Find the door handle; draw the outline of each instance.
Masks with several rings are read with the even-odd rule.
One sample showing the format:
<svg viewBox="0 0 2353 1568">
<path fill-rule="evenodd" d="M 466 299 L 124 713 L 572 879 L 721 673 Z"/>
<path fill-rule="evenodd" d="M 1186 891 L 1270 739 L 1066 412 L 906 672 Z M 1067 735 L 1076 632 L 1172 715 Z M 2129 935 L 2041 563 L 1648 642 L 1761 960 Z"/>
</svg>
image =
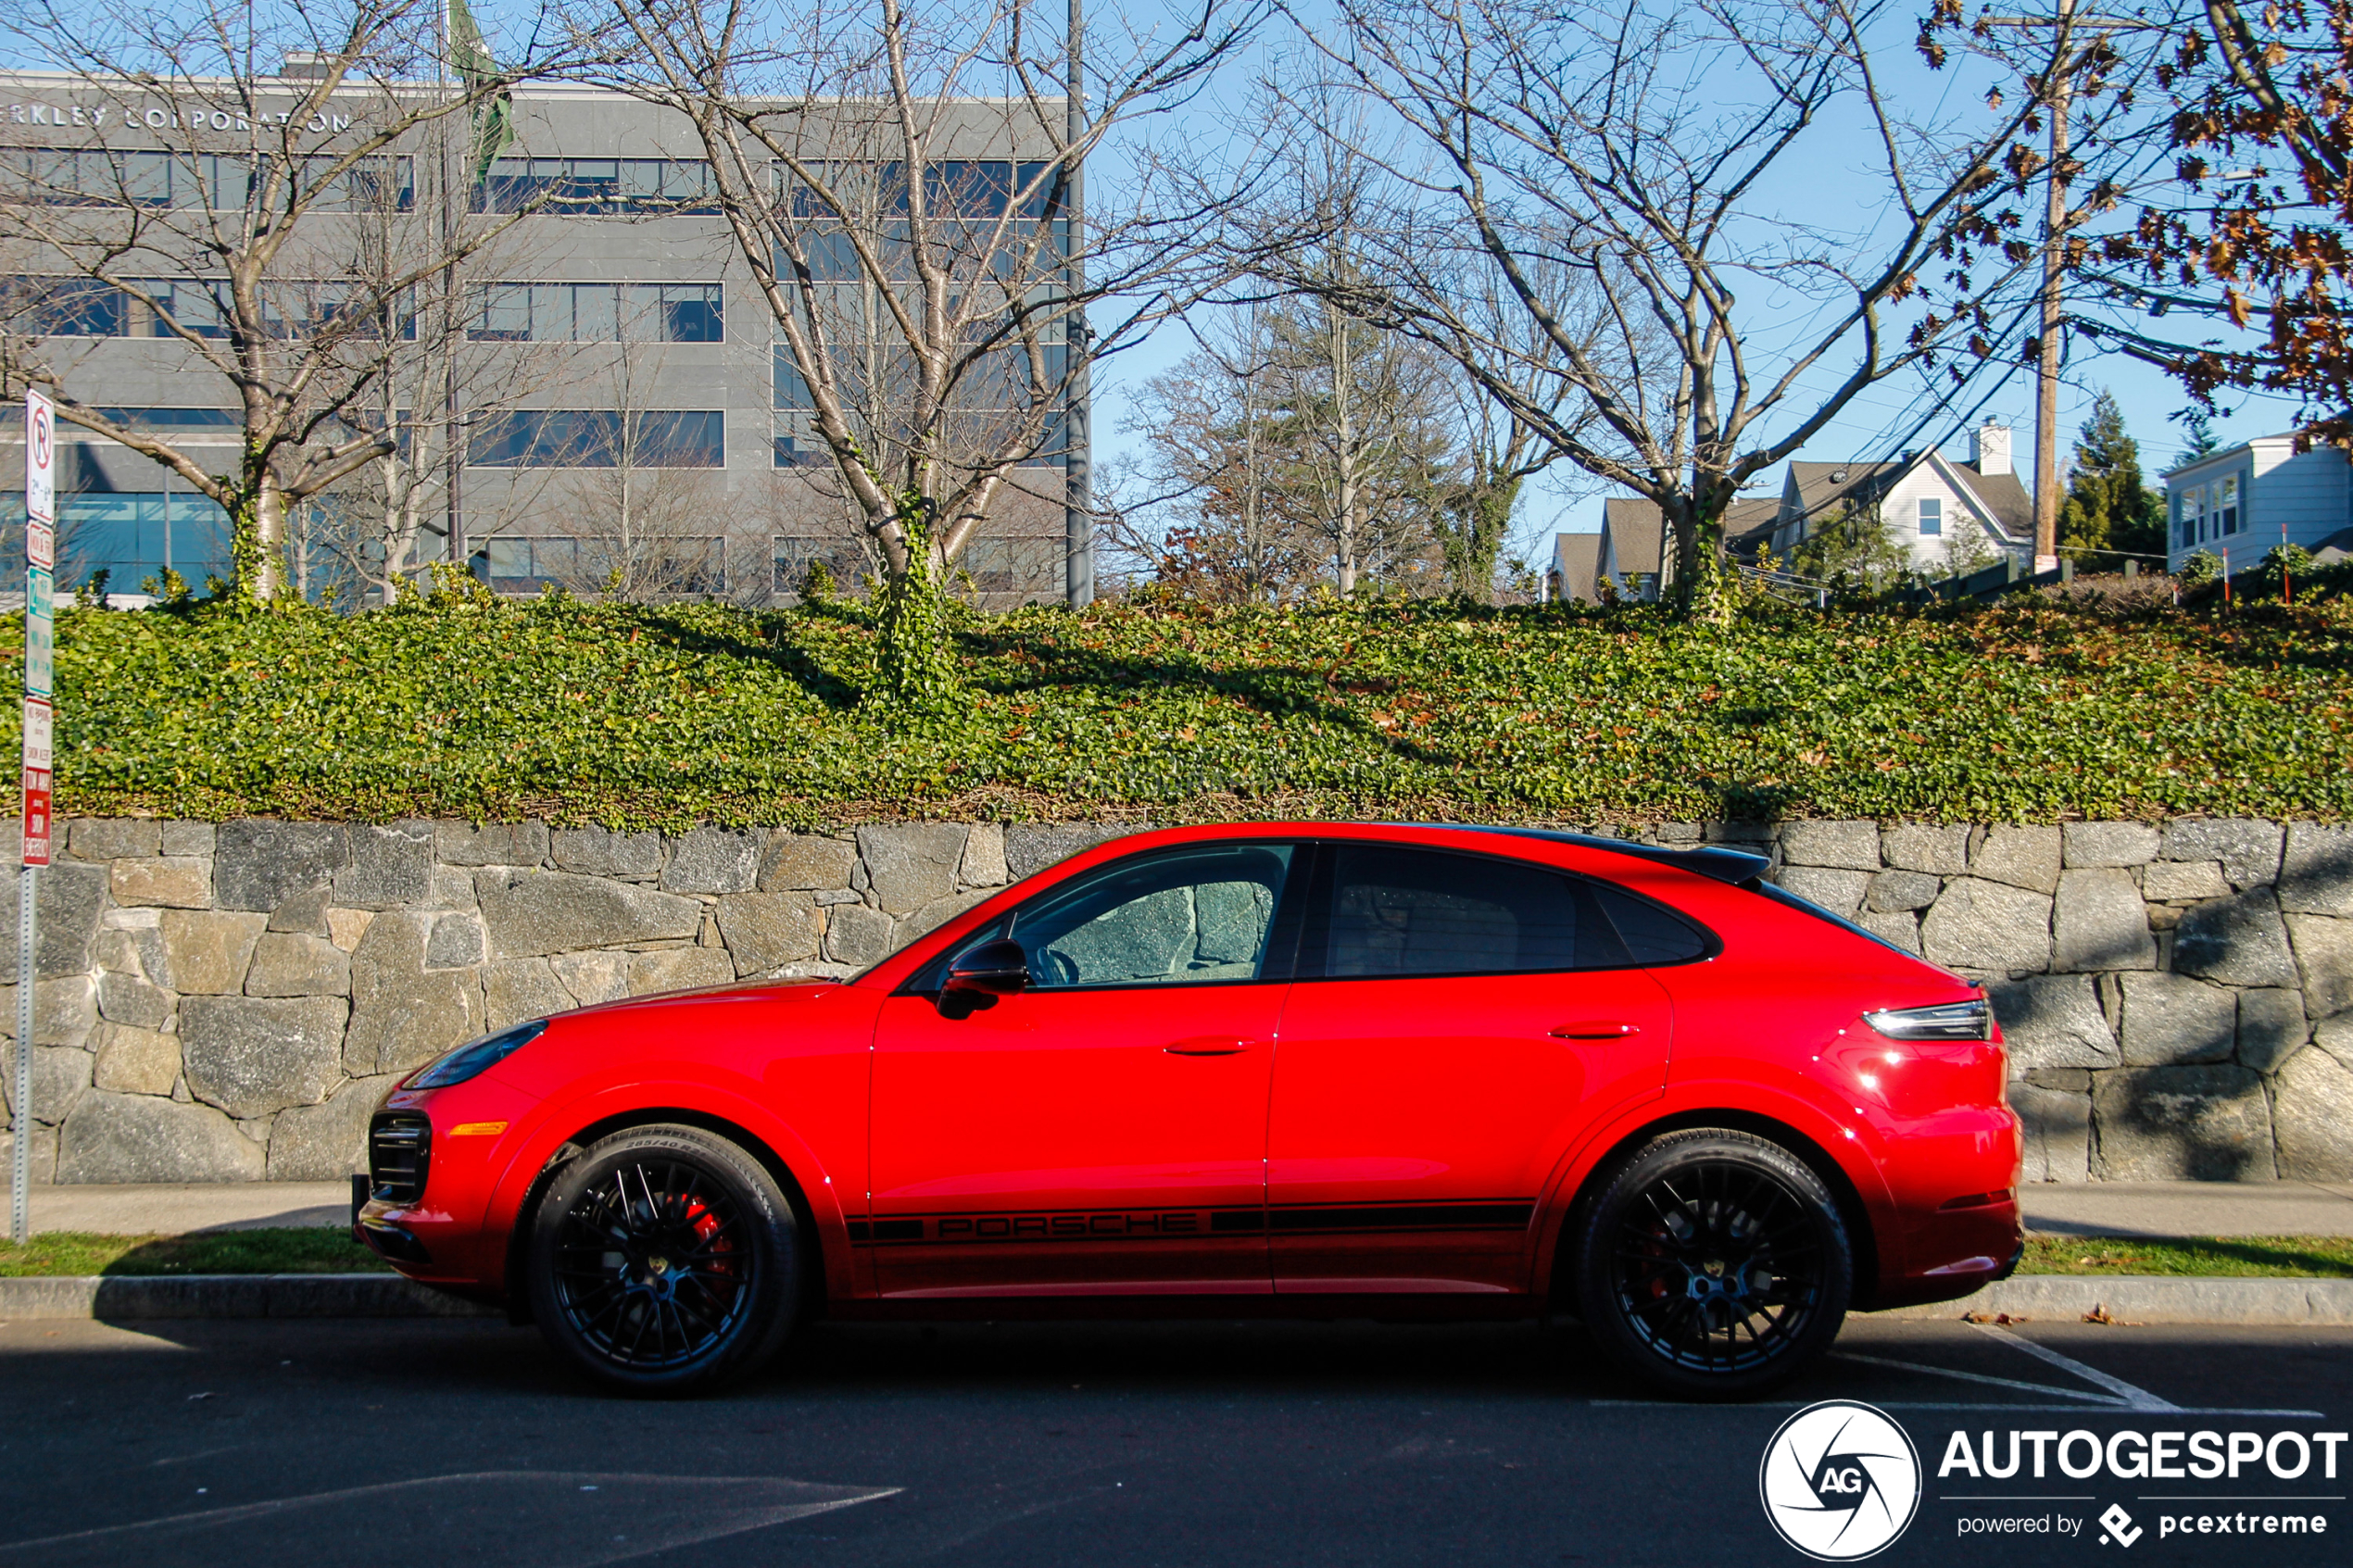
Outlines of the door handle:
<svg viewBox="0 0 2353 1568">
<path fill-rule="evenodd" d="M 1621 1022 L 1579 1022 L 1555 1026 L 1548 1032 L 1551 1036 L 1567 1040 L 1607 1040 L 1628 1037 L 1641 1033 L 1640 1024 Z"/>
<path fill-rule="evenodd" d="M 1256 1042 L 1229 1036 L 1209 1035 L 1186 1038 L 1166 1045 L 1163 1049 L 1168 1054 L 1193 1057 L 1228 1056 L 1247 1052 Z"/>
</svg>

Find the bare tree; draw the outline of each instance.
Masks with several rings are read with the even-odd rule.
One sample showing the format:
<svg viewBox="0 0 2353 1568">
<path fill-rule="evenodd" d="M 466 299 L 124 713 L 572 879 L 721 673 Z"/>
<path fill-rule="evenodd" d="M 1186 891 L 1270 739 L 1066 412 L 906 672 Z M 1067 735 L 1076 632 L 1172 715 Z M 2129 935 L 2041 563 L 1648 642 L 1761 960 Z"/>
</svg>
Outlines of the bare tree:
<svg viewBox="0 0 2353 1568">
<path fill-rule="evenodd" d="M 574 520 L 577 562 L 565 576 L 568 589 L 642 601 L 689 594 L 717 594 L 724 585 L 728 551 L 723 490 L 711 465 L 714 444 L 685 423 L 698 418 L 661 408 L 658 390 L 666 358 L 660 344 L 624 326 L 592 374 L 602 394 L 598 410 L 571 416 L 580 423 L 570 456 L 559 461 L 570 471 L 560 488 Z"/>
<path fill-rule="evenodd" d="M 413 345 L 421 299 L 520 220 L 521 213 L 449 222 L 442 171 L 430 155 L 437 132 L 465 136 L 517 81 L 553 60 L 436 87 L 440 0 L 359 0 L 265 13 L 225 0 L 164 6 L 105 0 L 94 6 L 13 11 L 6 32 L 87 82 L 87 130 L 0 156 L 0 238 L 31 249 L 50 280 L 47 294 L 125 331 L 177 342 L 182 370 L 211 378 L 242 434 L 234 470 L 217 473 L 170 433 L 124 421 L 71 395 L 72 368 L 89 345 L 21 319 L 0 345 L 0 394 L 40 383 L 54 390 L 60 417 L 159 462 L 229 513 L 238 594 L 266 600 L 283 583 L 289 510 L 325 495 L 399 445 L 382 397 L 388 370 Z M 299 75 L 256 75 L 257 64 L 300 58 Z"/>
<path fill-rule="evenodd" d="M 1746 480 L 1801 448 L 1866 389 L 1901 372 L 1994 358 L 2010 329 L 2000 313 L 2035 257 L 2012 232 L 2034 169 L 2011 157 L 2036 113 L 2030 100 L 1916 117 L 1880 74 L 1902 17 L 1873 0 L 1559 5 L 1556 0 L 1340 0 L 1340 19 L 1302 29 L 1325 74 L 1283 96 L 1285 110 L 1303 117 L 1342 87 L 1356 107 L 1321 125 L 1386 176 L 1364 199 L 1380 209 L 1357 226 L 1373 242 L 1361 281 L 1291 280 L 1333 295 L 1352 314 L 1419 338 L 1453 359 L 1487 395 L 1561 458 L 1659 505 L 1674 534 L 1678 593 L 1689 595 L 1720 566 L 1720 519 Z M 1788 215 L 1799 169 L 1831 166 L 1868 221 Z M 1477 307 L 1491 295 L 1533 331 L 1502 331 Z M 1260 238 L 1260 266 L 1279 266 L 1283 249 Z M 1584 313 L 1561 315 L 1563 280 Z"/>
<path fill-rule="evenodd" d="M 799 437 L 855 506 L 886 574 L 883 695 L 893 700 L 927 699 L 948 681 L 935 610 L 938 581 L 1006 496 L 1063 455 L 1063 418 L 1091 363 L 1129 345 L 1199 292 L 1209 229 L 1230 196 L 1202 146 L 1181 169 L 1153 157 L 1148 133 L 1154 119 L 1184 106 L 1260 19 L 1260 0 L 1199 0 L 1160 31 L 1098 12 L 1086 47 L 1063 34 L 1062 11 L 1022 0 L 966 0 L 912 10 L 897 0 L 788 8 L 771 0 L 619 0 L 632 66 L 617 83 L 691 117 L 714 168 L 724 210 L 769 309 L 806 419 Z M 1130 173 L 1115 201 L 1078 202 L 1082 164 L 1115 132 L 1124 137 Z M 1086 117 L 1071 114 L 1064 84 L 1082 60 L 1092 89 Z"/>
</svg>

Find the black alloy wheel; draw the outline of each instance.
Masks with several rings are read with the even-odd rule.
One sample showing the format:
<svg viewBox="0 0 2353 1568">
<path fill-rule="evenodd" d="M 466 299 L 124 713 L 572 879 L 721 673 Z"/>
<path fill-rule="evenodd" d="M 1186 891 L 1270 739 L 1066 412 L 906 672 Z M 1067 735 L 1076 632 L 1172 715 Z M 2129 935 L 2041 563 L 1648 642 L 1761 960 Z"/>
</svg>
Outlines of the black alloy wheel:
<svg viewBox="0 0 2353 1568">
<path fill-rule="evenodd" d="M 768 1357 L 790 1330 L 800 1288 L 799 1232 L 789 1204 L 766 1169 L 736 1145 L 697 1128 L 665 1125 L 629 1129 L 600 1141 L 557 1173 L 534 1216 L 528 1283 L 535 1314 L 549 1342 L 589 1375 L 623 1392 L 682 1394 L 749 1370 Z"/>
<path fill-rule="evenodd" d="M 1587 1324 L 1611 1358 L 1641 1378 L 1681 1398 L 1752 1398 L 1780 1384 L 1826 1351 L 1840 1328 L 1853 1291 L 1853 1248 L 1835 1198 L 1817 1173 L 1790 1151 L 1761 1137 L 1731 1130 L 1700 1129 L 1664 1135 L 1617 1167 L 1587 1210 L 1577 1250 L 1578 1293 Z"/>
</svg>

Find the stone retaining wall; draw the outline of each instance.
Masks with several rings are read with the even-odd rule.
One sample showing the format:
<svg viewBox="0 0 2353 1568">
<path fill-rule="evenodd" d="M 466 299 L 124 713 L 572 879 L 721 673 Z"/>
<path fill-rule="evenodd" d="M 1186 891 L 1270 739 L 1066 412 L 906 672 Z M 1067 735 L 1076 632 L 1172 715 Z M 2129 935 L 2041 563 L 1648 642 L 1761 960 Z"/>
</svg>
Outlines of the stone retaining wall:
<svg viewBox="0 0 2353 1568">
<path fill-rule="evenodd" d="M 825 834 L 706 827 L 679 834 L 549 827 L 80 820 L 68 824 L 42 897 L 32 1163 L 40 1182 L 334 1180 L 356 1167 L 367 1114 L 391 1078 L 475 1034 L 576 1005 L 731 980 L 848 973 L 925 933 L 1004 884 L 1126 828 L 1074 824 L 899 824 Z M 2353 1178 L 2353 828 L 2203 819 L 2036 827 L 1893 826 L 1866 822 L 1671 824 L 1644 836 L 1661 843 L 1724 842 L 1769 853 L 1783 884 L 1990 986 L 2013 1051 L 2013 1099 L 2030 1125 L 2029 1180 Z M 0 936 L 1 972 L 14 973 L 12 908 Z M 0 1026 L 14 1029 L 12 987 Z"/>
</svg>

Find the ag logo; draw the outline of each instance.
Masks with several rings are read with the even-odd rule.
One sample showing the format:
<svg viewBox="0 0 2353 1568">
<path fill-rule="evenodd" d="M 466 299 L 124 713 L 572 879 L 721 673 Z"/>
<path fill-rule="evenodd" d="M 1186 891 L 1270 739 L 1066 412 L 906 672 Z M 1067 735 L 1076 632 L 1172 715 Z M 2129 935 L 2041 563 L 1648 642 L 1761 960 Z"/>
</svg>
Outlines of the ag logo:
<svg viewBox="0 0 2353 1568">
<path fill-rule="evenodd" d="M 1919 1501 L 1921 1471 L 1917 1453 L 1905 1431 L 1881 1411 L 1862 1403 L 1834 1399 L 1806 1408 L 1785 1422 L 1768 1443 L 1760 1470 L 1760 1494 L 1767 1515 L 1784 1540 L 1802 1553 L 1821 1561 L 1846 1562 L 1870 1557 L 1897 1539 L 1910 1524 Z"/>
</svg>

